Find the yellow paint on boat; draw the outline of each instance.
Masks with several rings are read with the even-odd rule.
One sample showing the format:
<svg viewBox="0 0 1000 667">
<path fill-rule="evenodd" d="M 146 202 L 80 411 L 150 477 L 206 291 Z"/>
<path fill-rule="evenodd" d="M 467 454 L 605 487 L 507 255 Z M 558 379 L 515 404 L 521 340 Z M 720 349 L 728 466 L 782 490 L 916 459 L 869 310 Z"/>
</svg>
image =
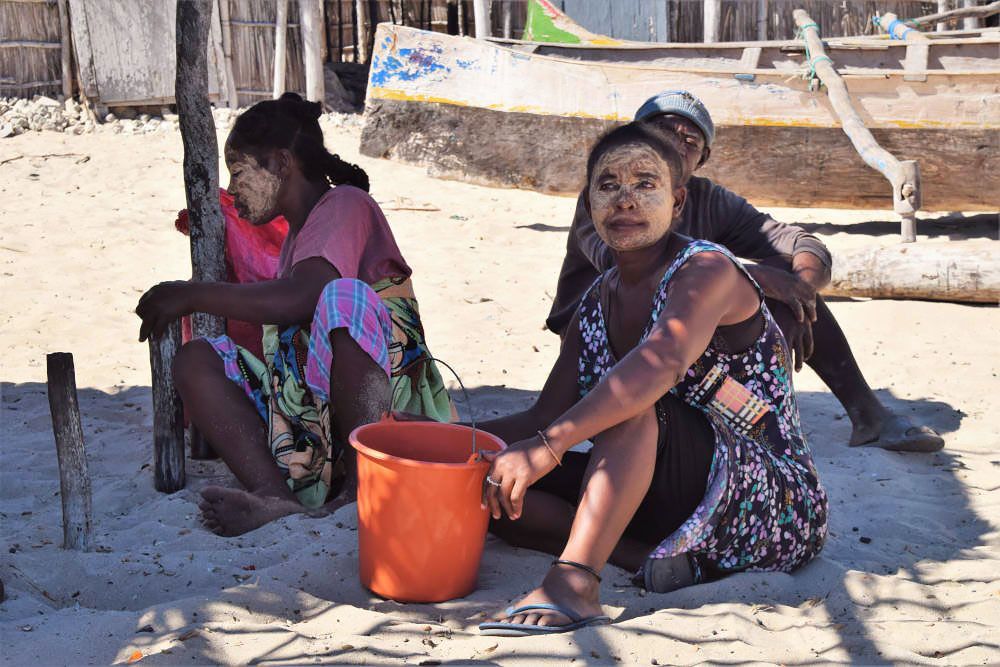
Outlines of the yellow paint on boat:
<svg viewBox="0 0 1000 667">
<path fill-rule="evenodd" d="M 570 112 L 555 114 L 541 107 L 526 105 L 505 106 L 501 104 L 484 105 L 475 105 L 464 101 L 429 95 L 417 94 L 397 89 L 370 87 L 367 94 L 372 99 L 443 104 L 467 108 L 478 108 L 509 113 L 521 113 L 550 116 L 555 115 L 566 117 L 616 122 L 629 122 L 633 116 L 623 116 L 616 114 L 597 115 L 584 112 Z M 883 120 L 882 125 L 903 129 L 1000 129 L 1000 124 L 986 124 L 979 122 L 944 122 L 927 119 L 919 122 L 899 120 Z M 822 124 L 800 119 L 786 120 L 768 117 L 737 118 L 737 122 L 717 122 L 722 126 L 813 128 L 839 128 L 840 124 Z"/>
</svg>

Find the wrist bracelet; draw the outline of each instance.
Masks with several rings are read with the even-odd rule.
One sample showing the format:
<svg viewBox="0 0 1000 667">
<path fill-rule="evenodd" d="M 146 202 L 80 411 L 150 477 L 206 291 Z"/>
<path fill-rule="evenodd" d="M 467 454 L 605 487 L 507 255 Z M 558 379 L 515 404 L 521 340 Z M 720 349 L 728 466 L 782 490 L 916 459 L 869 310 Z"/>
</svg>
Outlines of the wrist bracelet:
<svg viewBox="0 0 1000 667">
<path fill-rule="evenodd" d="M 547 437 L 544 434 L 540 429 L 537 434 L 548 451 L 559 467 L 562 465 L 560 457 L 558 457 L 548 441 Z"/>
</svg>

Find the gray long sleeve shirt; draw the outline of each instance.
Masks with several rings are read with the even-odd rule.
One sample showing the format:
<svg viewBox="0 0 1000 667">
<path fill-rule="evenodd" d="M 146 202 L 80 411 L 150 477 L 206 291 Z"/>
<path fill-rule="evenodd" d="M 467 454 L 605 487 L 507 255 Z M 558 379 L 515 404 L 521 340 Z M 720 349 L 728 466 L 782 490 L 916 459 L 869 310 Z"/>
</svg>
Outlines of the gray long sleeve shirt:
<svg viewBox="0 0 1000 667">
<path fill-rule="evenodd" d="M 681 217 L 673 230 L 684 235 L 713 242 L 725 247 L 738 257 L 751 260 L 763 260 L 781 256 L 790 259 L 801 251 L 816 255 L 828 268 L 832 266 L 831 253 L 820 240 L 799 227 L 779 222 L 756 209 L 743 198 L 706 178 L 691 177 L 687 185 L 687 199 Z M 600 238 L 586 209 L 581 192 L 567 242 L 567 253 L 561 269 L 555 298 L 546 323 L 549 329 L 561 335 L 564 331 L 584 294 L 599 274 L 613 265 L 612 251 Z"/>
</svg>

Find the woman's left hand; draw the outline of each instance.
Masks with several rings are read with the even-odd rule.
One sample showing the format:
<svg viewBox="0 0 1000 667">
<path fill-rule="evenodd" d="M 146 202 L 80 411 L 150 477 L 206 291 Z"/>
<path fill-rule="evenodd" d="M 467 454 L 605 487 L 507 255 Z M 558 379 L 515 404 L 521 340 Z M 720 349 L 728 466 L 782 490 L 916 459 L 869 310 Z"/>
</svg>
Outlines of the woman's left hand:
<svg viewBox="0 0 1000 667">
<path fill-rule="evenodd" d="M 492 465 L 484 481 L 482 503 L 490 512 L 493 518 L 499 520 L 504 512 L 512 520 L 518 519 L 521 515 L 525 493 L 528 488 L 556 467 L 556 460 L 538 436 L 514 443 L 502 452 L 482 452 L 483 458 L 490 461 Z"/>
<path fill-rule="evenodd" d="M 157 284 L 145 293 L 140 299 L 134 312 L 142 319 L 138 341 L 142 342 L 150 338 L 158 338 L 171 322 L 192 312 L 189 302 L 189 291 L 194 284 L 187 281 L 172 281 Z"/>
</svg>

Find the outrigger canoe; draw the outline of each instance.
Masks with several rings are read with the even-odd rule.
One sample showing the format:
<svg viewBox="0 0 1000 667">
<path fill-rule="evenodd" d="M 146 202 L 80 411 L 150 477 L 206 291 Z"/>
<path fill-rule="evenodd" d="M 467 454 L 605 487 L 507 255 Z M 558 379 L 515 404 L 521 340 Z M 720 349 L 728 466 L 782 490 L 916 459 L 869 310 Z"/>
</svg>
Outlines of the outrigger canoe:
<svg viewBox="0 0 1000 667">
<path fill-rule="evenodd" d="M 518 187 L 559 194 L 576 194 L 581 189 L 587 152 L 597 135 L 627 120 L 648 96 L 667 89 L 687 89 L 704 100 L 718 129 L 711 159 L 700 172 L 760 205 L 857 208 L 889 208 L 885 180 L 856 154 L 825 94 L 810 73 L 803 41 L 782 41 L 700 44 L 623 42 L 588 33 L 564 18 L 535 37 L 564 39 L 570 43 L 456 37 L 388 24 L 378 26 L 369 77 L 361 153 L 426 166 L 434 175 L 494 186 Z M 924 55 L 907 43 L 875 37 L 825 39 L 824 43 L 861 116 L 880 144 L 900 159 L 916 159 L 921 165 L 923 210 L 996 211 L 1000 195 L 1000 30 L 994 29 L 929 33 Z"/>
</svg>

